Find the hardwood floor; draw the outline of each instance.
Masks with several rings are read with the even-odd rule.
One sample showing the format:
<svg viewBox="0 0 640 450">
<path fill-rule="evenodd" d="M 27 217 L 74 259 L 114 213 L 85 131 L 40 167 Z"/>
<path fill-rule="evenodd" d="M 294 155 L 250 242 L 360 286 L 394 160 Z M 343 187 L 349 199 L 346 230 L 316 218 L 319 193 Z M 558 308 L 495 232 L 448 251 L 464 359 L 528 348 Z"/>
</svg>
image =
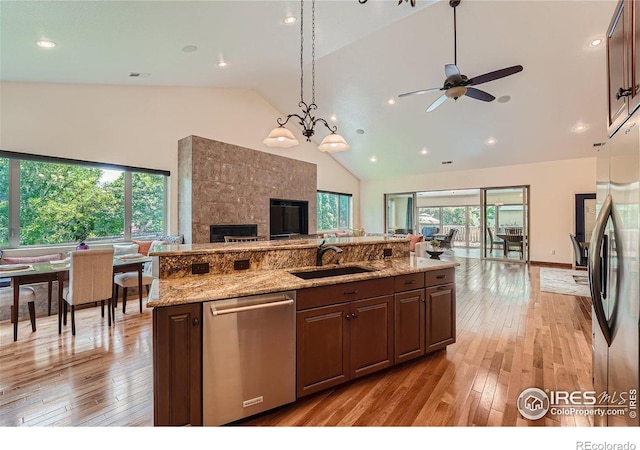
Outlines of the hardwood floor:
<svg viewBox="0 0 640 450">
<path fill-rule="evenodd" d="M 516 408 L 516 399 L 524 388 L 535 386 L 546 389 L 591 390 L 591 299 L 539 292 L 539 268 L 517 264 L 459 258 L 461 265 L 457 270 L 457 342 L 443 351 L 302 399 L 292 404 L 239 423 L 243 425 L 320 426 L 577 426 L 592 426 L 592 419 L 581 416 L 548 416 L 537 421 L 522 419 Z M 20 321 L 18 342 L 13 342 L 11 324 L 0 322 L 0 426 L 153 426 L 151 311 L 117 313 L 115 327 L 108 328 L 97 307 L 77 312 L 77 336 L 73 339 L 69 325 L 58 337 L 56 317 L 37 318 L 37 332 L 31 333 L 28 321 Z"/>
</svg>

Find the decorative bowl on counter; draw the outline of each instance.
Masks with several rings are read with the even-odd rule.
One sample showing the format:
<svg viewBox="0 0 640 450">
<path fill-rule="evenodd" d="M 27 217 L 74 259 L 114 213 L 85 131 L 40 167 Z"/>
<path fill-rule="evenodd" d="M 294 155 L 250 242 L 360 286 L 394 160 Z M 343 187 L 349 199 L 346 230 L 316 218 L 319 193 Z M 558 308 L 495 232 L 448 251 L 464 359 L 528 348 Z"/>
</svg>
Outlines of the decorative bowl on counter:
<svg viewBox="0 0 640 450">
<path fill-rule="evenodd" d="M 427 250 L 427 252 L 430 256 L 431 255 L 430 259 L 434 259 L 438 260 L 440 259 L 439 256 L 445 251 L 439 250 Z"/>
</svg>

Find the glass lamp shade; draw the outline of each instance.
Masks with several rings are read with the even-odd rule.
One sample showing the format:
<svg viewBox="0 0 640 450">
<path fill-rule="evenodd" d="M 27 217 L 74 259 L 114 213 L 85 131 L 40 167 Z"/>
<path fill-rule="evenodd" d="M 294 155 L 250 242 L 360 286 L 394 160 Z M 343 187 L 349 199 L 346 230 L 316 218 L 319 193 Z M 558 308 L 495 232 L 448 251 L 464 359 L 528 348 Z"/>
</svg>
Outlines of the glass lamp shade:
<svg viewBox="0 0 640 450">
<path fill-rule="evenodd" d="M 467 90 L 467 88 L 463 86 L 458 86 L 449 89 L 445 91 L 445 95 L 449 98 L 453 98 L 456 99 L 466 94 Z"/>
<path fill-rule="evenodd" d="M 318 147 L 319 151 L 332 153 L 337 152 L 348 150 L 350 147 L 342 136 L 339 135 L 334 132 L 325 137 L 321 143 Z"/>
<path fill-rule="evenodd" d="M 287 129 L 283 126 L 278 126 L 272 130 L 269 134 L 262 142 L 269 147 L 279 147 L 286 148 L 298 145 L 298 141 L 295 137 L 292 132 Z"/>
</svg>

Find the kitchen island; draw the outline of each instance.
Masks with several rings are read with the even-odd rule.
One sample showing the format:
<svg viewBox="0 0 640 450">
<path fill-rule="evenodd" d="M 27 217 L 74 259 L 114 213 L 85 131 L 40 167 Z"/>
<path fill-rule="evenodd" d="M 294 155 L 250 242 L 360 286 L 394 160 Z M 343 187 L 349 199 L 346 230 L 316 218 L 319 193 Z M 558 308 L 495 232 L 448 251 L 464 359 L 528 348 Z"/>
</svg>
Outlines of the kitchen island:
<svg viewBox="0 0 640 450">
<path fill-rule="evenodd" d="M 267 243 L 258 248 L 245 244 L 224 247 L 216 246 L 187 249 L 185 253 L 173 247 L 155 257 L 211 257 L 210 253 L 241 252 L 252 261 L 260 261 L 260 268 L 179 277 L 170 275 L 179 272 L 174 262 L 165 263 L 165 276 L 154 281 L 147 305 L 153 307 L 154 359 L 154 425 L 203 425 L 203 419 L 203 360 L 208 361 L 203 323 L 211 316 L 203 305 L 260 294 L 295 293 L 292 309 L 293 347 L 295 356 L 295 396 L 293 400 L 446 347 L 455 341 L 455 261 L 419 258 L 409 254 L 407 239 L 353 239 L 331 241 L 348 260 L 338 265 L 296 265 L 303 261 L 308 262 L 307 253 L 315 257 L 321 242 Z M 264 251 L 280 250 L 284 247 L 291 248 L 290 259 L 255 254 Z M 229 335 L 229 346 L 236 345 L 237 336 Z M 331 270 L 336 270 L 344 274 L 332 276 Z"/>
</svg>

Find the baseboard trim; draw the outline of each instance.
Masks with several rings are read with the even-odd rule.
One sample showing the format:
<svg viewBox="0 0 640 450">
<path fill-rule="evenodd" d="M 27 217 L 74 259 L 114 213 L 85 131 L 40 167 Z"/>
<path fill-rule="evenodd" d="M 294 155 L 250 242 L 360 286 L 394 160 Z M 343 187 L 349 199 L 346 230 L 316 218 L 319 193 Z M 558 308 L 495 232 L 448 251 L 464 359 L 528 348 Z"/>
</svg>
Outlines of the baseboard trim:
<svg viewBox="0 0 640 450">
<path fill-rule="evenodd" d="M 573 268 L 572 264 L 564 263 L 558 263 L 539 261 L 530 261 L 530 265 L 535 266 L 551 267 L 556 268 L 569 269 L 573 269 Z"/>
</svg>

